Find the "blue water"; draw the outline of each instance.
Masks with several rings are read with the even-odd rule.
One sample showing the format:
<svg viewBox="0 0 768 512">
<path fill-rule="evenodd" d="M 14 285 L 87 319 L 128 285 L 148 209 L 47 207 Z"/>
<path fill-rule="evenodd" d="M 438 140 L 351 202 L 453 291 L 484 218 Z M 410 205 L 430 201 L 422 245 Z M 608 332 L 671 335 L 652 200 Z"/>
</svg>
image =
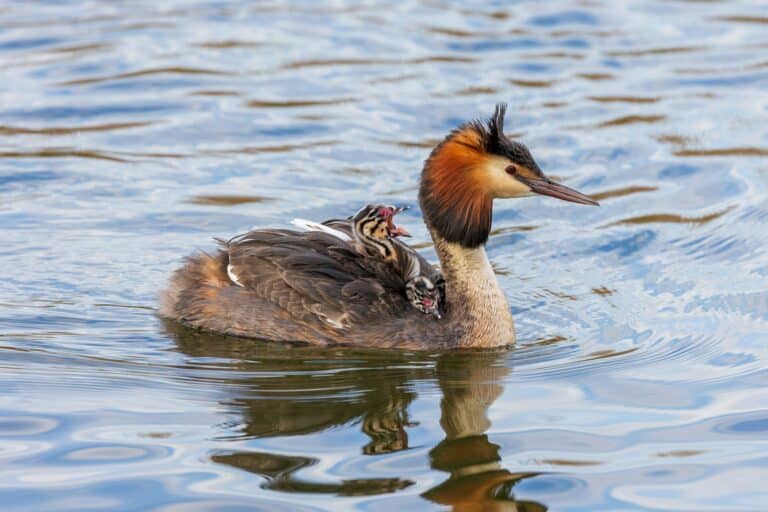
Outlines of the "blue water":
<svg viewBox="0 0 768 512">
<path fill-rule="evenodd" d="M 768 164 L 768 4 L 753 2 L 596 2 L 385 2 L 5 2 L 0 7 L 0 503 L 3 511 L 477 510 L 574 511 L 629 510 L 766 510 L 768 502 Z M 293 217 L 321 219 L 350 213 L 369 201 L 416 205 L 417 177 L 430 148 L 461 121 L 489 115 L 498 100 L 510 103 L 507 131 L 527 144 L 545 171 L 602 201 L 593 209 L 539 197 L 498 202 L 488 252 L 516 317 L 519 342 L 514 350 L 475 354 L 430 354 L 285 347 L 196 333 L 157 318 L 157 293 L 185 255 L 254 226 L 286 226 Z M 417 207 L 402 219 L 426 254 L 434 257 Z"/>
</svg>

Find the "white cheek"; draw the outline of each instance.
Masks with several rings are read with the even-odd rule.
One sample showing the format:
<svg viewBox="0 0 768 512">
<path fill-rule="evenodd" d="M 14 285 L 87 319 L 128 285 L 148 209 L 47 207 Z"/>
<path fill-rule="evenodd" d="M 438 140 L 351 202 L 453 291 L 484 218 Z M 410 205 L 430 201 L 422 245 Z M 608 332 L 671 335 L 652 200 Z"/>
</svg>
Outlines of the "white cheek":
<svg viewBox="0 0 768 512">
<path fill-rule="evenodd" d="M 509 198 L 526 196 L 531 194 L 531 189 L 526 185 L 509 175 L 506 171 L 507 166 L 511 164 L 506 158 L 500 157 L 493 157 L 488 161 L 485 170 L 490 190 L 495 198 Z"/>
</svg>

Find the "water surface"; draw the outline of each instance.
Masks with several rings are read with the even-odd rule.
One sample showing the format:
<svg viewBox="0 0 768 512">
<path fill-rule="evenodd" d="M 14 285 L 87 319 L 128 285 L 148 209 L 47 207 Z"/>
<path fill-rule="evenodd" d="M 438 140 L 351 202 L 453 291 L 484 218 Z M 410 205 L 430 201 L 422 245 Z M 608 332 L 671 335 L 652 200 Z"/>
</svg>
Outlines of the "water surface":
<svg viewBox="0 0 768 512">
<path fill-rule="evenodd" d="M 18 2 L 0 5 L 0 388 L 0 503 L 10 511 L 445 510 L 766 510 L 768 474 L 768 164 L 768 6 L 753 2 L 519 2 L 509 3 L 386 2 Z M 292 217 L 324 218 L 346 214 L 373 200 L 416 206 L 417 176 L 429 149 L 462 120 L 490 114 L 496 101 L 509 102 L 508 131 L 528 144 L 545 171 L 601 200 L 601 208 L 587 208 L 539 197 L 497 203 L 488 251 L 516 318 L 520 344 L 513 350 L 477 354 L 434 354 L 285 347 L 196 333 L 156 318 L 156 295 L 184 255 L 253 226 L 286 226 Z M 419 245 L 434 258 L 416 207 L 402 219 Z"/>
</svg>

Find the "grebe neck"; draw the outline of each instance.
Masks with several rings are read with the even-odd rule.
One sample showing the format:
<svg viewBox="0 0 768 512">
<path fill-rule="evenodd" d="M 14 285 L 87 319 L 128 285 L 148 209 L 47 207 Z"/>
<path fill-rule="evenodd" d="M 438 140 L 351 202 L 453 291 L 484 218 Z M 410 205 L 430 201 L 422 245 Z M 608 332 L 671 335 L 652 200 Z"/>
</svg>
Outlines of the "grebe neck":
<svg viewBox="0 0 768 512">
<path fill-rule="evenodd" d="M 461 244 L 447 241 L 438 233 L 430 229 L 446 284 L 446 299 L 448 314 L 446 320 L 460 324 L 464 327 L 466 333 L 460 342 L 462 347 L 488 347 L 508 345 L 515 342 L 514 324 L 505 295 L 500 287 L 483 245 L 475 247 L 466 247 Z"/>
</svg>

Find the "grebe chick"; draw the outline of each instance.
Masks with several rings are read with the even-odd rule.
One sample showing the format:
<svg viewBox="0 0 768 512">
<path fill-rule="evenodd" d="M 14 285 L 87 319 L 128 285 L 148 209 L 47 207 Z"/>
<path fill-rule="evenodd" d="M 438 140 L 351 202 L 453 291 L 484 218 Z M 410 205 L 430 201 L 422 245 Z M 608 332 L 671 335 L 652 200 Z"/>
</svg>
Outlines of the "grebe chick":
<svg viewBox="0 0 768 512">
<path fill-rule="evenodd" d="M 420 275 L 406 281 L 405 293 L 409 303 L 425 314 L 431 315 L 440 321 L 441 317 L 440 308 L 442 300 L 441 292 L 437 285 L 428 278 Z"/>
<path fill-rule="evenodd" d="M 405 284 L 404 292 L 410 304 L 423 313 L 431 315 L 438 319 L 442 318 L 439 310 L 444 299 L 438 286 L 443 277 L 431 265 L 427 268 L 423 268 L 413 249 L 395 239 L 399 236 L 410 236 L 407 230 L 394 224 L 394 216 L 407 208 L 384 205 L 366 205 L 351 218 L 353 238 L 358 252 L 371 257 L 379 257 L 393 265 L 396 272 L 400 272 Z M 426 270 L 429 275 L 422 275 L 422 270 Z M 438 284 L 432 281 L 430 277 L 435 278 Z"/>
<path fill-rule="evenodd" d="M 394 237 L 401 236 L 410 236 L 407 230 L 394 224 L 394 216 L 407 208 L 388 205 L 369 205 L 363 207 L 351 217 L 352 236 L 356 250 L 363 255 L 376 256 L 380 257 L 386 262 L 396 265 L 398 259 L 394 241 Z"/>
</svg>

